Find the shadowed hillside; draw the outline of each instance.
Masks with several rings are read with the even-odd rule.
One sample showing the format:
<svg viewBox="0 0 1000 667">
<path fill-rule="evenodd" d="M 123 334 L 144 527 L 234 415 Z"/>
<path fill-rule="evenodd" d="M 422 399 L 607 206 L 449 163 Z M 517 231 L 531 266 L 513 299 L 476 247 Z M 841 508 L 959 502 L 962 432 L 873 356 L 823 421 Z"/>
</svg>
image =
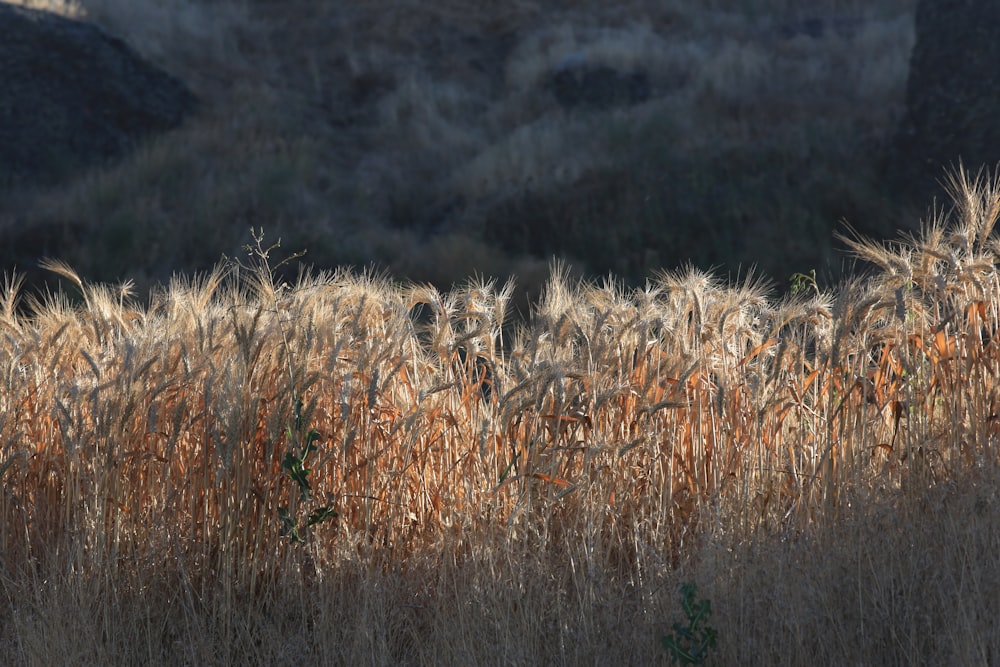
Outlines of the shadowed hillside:
<svg viewBox="0 0 1000 667">
<path fill-rule="evenodd" d="M 687 263 L 736 275 L 752 266 L 784 285 L 791 273 L 815 270 L 824 281 L 840 274 L 843 261 L 832 239 L 843 219 L 862 232 L 890 237 L 924 215 L 887 201 L 875 160 L 900 113 L 913 37 L 913 0 L 827 1 L 801 5 L 774 1 L 734 2 L 516 3 L 470 9 L 467 3 L 230 2 L 85 0 L 71 3 L 25 2 L 95 22 L 192 87 L 204 104 L 196 117 L 117 164 L 36 193 L 5 194 L 0 202 L 5 265 L 30 271 L 44 255 L 65 259 L 90 280 L 134 280 L 141 293 L 178 270 L 205 270 L 249 241 L 249 228 L 262 226 L 289 248 L 309 248 L 308 260 L 319 266 L 378 266 L 397 276 L 448 286 L 474 273 L 519 279 L 519 309 L 526 306 L 524 290 L 536 297 L 552 256 L 562 257 L 584 275 L 616 274 L 636 286 L 659 270 Z"/>
</svg>

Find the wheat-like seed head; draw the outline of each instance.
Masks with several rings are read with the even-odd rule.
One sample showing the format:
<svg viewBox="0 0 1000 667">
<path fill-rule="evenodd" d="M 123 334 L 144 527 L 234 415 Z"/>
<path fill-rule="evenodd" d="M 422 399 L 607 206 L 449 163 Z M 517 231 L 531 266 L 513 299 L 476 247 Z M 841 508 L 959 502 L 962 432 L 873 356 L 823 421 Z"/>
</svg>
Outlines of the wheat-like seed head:
<svg viewBox="0 0 1000 667">
<path fill-rule="evenodd" d="M 552 539 L 610 540 L 617 546 L 587 555 L 594 567 L 636 567 L 647 558 L 637 544 L 652 545 L 674 559 L 695 536 L 722 529 L 749 540 L 756 530 L 801 529 L 840 518 L 854 495 L 900 493 L 916 482 L 937 483 L 949 472 L 994 457 L 1000 293 L 991 223 L 992 191 L 982 181 L 983 194 L 966 201 L 960 215 L 981 217 L 964 230 L 936 219 L 919 236 L 883 246 L 856 237 L 848 244 L 881 270 L 846 282 L 834 291 L 774 299 L 758 279 L 730 286 L 695 268 L 660 274 L 642 289 L 629 290 L 615 280 L 572 282 L 567 268 L 557 265 L 531 319 L 508 328 L 506 310 L 513 287 L 478 278 L 449 292 L 345 271 L 301 275 L 293 286 L 226 267 L 154 292 L 147 309 L 131 304 L 127 289 L 89 285 L 64 264 L 46 264 L 81 292 L 83 303 L 60 294 L 19 298 L 20 278 L 7 278 L 0 301 L 0 437 L 5 495 L 0 499 L 1 547 L 21 564 L 36 554 L 70 550 L 85 569 L 149 562 L 166 548 L 198 587 L 224 574 L 228 585 L 271 587 L 297 556 L 281 533 L 277 510 L 324 504 L 338 511 L 337 523 L 310 528 L 312 566 L 320 573 L 350 557 L 376 563 L 430 553 L 459 558 L 469 543 L 552 545 Z M 284 455 L 300 451 L 310 432 L 318 449 L 309 461 L 312 495 L 305 499 L 290 483 Z"/>
</svg>

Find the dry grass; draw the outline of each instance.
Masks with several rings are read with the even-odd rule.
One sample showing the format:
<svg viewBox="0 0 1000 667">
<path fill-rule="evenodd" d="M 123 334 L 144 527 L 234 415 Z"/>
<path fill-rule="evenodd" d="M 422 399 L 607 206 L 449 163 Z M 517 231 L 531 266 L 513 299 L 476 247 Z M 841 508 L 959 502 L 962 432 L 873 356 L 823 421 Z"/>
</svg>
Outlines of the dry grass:
<svg viewBox="0 0 1000 667">
<path fill-rule="evenodd" d="M 527 326 L 505 328 L 512 289 L 477 280 L 450 292 L 347 272 L 304 276 L 291 286 L 275 280 L 262 247 L 247 265 L 230 263 L 197 280 L 176 279 L 145 307 L 134 306 L 128 288 L 87 284 L 62 262 L 47 263 L 79 293 L 18 302 L 19 280 L 8 278 L 0 299 L 0 476 L 0 590 L 0 658 L 7 664 L 279 664 L 293 659 L 324 664 L 646 664 L 666 657 L 658 641 L 678 614 L 676 585 L 690 577 L 715 604 L 721 664 L 798 664 L 825 655 L 832 664 L 991 664 L 1000 646 L 996 617 L 998 330 L 1000 181 L 958 175 L 956 216 L 933 219 L 918 237 L 887 246 L 849 238 L 857 254 L 880 268 L 869 280 L 854 279 L 832 294 L 814 290 L 774 301 L 759 280 L 728 286 L 695 269 L 662 274 L 642 290 L 570 280 L 557 266 Z M 335 509 L 337 517 L 303 530 L 302 545 L 283 535 L 279 507 L 301 520 L 321 505 Z M 308 458 L 312 496 L 302 495 L 282 464 L 312 438 L 320 448 Z"/>
</svg>

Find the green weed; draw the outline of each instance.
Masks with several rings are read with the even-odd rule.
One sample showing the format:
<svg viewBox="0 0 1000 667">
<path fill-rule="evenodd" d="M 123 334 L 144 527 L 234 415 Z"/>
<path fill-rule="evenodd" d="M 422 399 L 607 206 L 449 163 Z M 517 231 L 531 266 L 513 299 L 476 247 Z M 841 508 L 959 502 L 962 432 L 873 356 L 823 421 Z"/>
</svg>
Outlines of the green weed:
<svg viewBox="0 0 1000 667">
<path fill-rule="evenodd" d="M 287 536 L 294 543 L 304 543 L 306 534 L 311 527 L 328 519 L 337 517 L 337 512 L 328 505 L 313 507 L 315 503 L 309 478 L 312 471 L 307 465 L 310 455 L 319 450 L 317 443 L 321 436 L 317 430 L 308 428 L 303 413 L 302 388 L 297 386 L 292 352 L 284 322 L 281 317 L 277 301 L 277 292 L 274 288 L 276 271 L 282 266 L 303 256 L 304 252 L 294 253 L 272 266 L 270 260 L 270 253 L 280 247 L 280 239 L 270 246 L 264 247 L 263 230 L 251 230 L 252 243 L 244 247 L 251 259 L 251 267 L 239 264 L 240 268 L 250 268 L 259 280 L 265 281 L 266 291 L 272 298 L 271 306 L 276 317 L 282 340 L 294 405 L 294 424 L 287 425 L 285 433 L 288 449 L 281 463 L 281 469 L 287 478 L 297 487 L 298 495 L 292 493 L 288 504 L 277 508 L 278 516 L 281 523 L 281 536 Z"/>
<path fill-rule="evenodd" d="M 672 662 L 688 665 L 703 664 L 707 659 L 710 651 L 717 643 L 717 630 L 707 624 L 711 613 L 711 602 L 707 600 L 698 601 L 696 595 L 696 584 L 688 582 L 681 586 L 682 607 L 687 618 L 687 624 L 673 623 L 673 634 L 663 637 L 663 644 L 670 654 Z"/>
</svg>

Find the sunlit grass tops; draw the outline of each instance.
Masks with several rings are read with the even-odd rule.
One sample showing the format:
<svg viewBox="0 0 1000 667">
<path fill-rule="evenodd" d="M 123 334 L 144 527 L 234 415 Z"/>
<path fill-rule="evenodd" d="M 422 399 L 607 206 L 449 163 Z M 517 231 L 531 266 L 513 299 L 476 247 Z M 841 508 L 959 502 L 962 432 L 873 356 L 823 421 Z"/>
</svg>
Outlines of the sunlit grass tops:
<svg viewBox="0 0 1000 667">
<path fill-rule="evenodd" d="M 836 520 L 867 496 L 887 497 L 994 461 L 998 425 L 998 240 L 991 234 L 1000 210 L 998 182 L 957 174 L 957 208 L 951 221 L 937 215 L 918 237 L 884 245 L 849 238 L 854 253 L 878 267 L 869 278 L 849 280 L 833 293 L 807 289 L 777 300 L 754 278 L 732 286 L 694 269 L 662 273 L 641 290 L 627 291 L 613 281 L 572 283 L 557 266 L 528 323 L 511 325 L 506 310 L 512 289 L 479 279 L 448 292 L 341 271 L 303 275 L 293 286 L 275 282 L 266 251 L 195 279 L 177 278 L 141 308 L 131 303 L 127 289 L 88 284 L 62 263 L 48 265 L 73 283 L 79 297 L 30 298 L 18 309 L 18 278 L 7 278 L 0 301 L 0 471 L 0 545 L 10 567 L 61 549 L 76 551 L 85 570 L 122 557 L 135 564 L 170 561 L 201 575 L 227 568 L 248 583 L 264 581 L 293 556 L 276 512 L 301 501 L 281 464 L 297 428 L 314 430 L 316 450 L 309 460 L 312 501 L 337 513 L 304 533 L 320 569 L 347 555 L 403 562 L 417 552 L 469 556 L 470 544 L 531 543 L 544 547 L 555 534 L 588 540 L 594 565 L 625 567 L 647 549 L 674 559 L 707 529 L 749 536 L 762 529 L 801 528 Z"/>
</svg>

